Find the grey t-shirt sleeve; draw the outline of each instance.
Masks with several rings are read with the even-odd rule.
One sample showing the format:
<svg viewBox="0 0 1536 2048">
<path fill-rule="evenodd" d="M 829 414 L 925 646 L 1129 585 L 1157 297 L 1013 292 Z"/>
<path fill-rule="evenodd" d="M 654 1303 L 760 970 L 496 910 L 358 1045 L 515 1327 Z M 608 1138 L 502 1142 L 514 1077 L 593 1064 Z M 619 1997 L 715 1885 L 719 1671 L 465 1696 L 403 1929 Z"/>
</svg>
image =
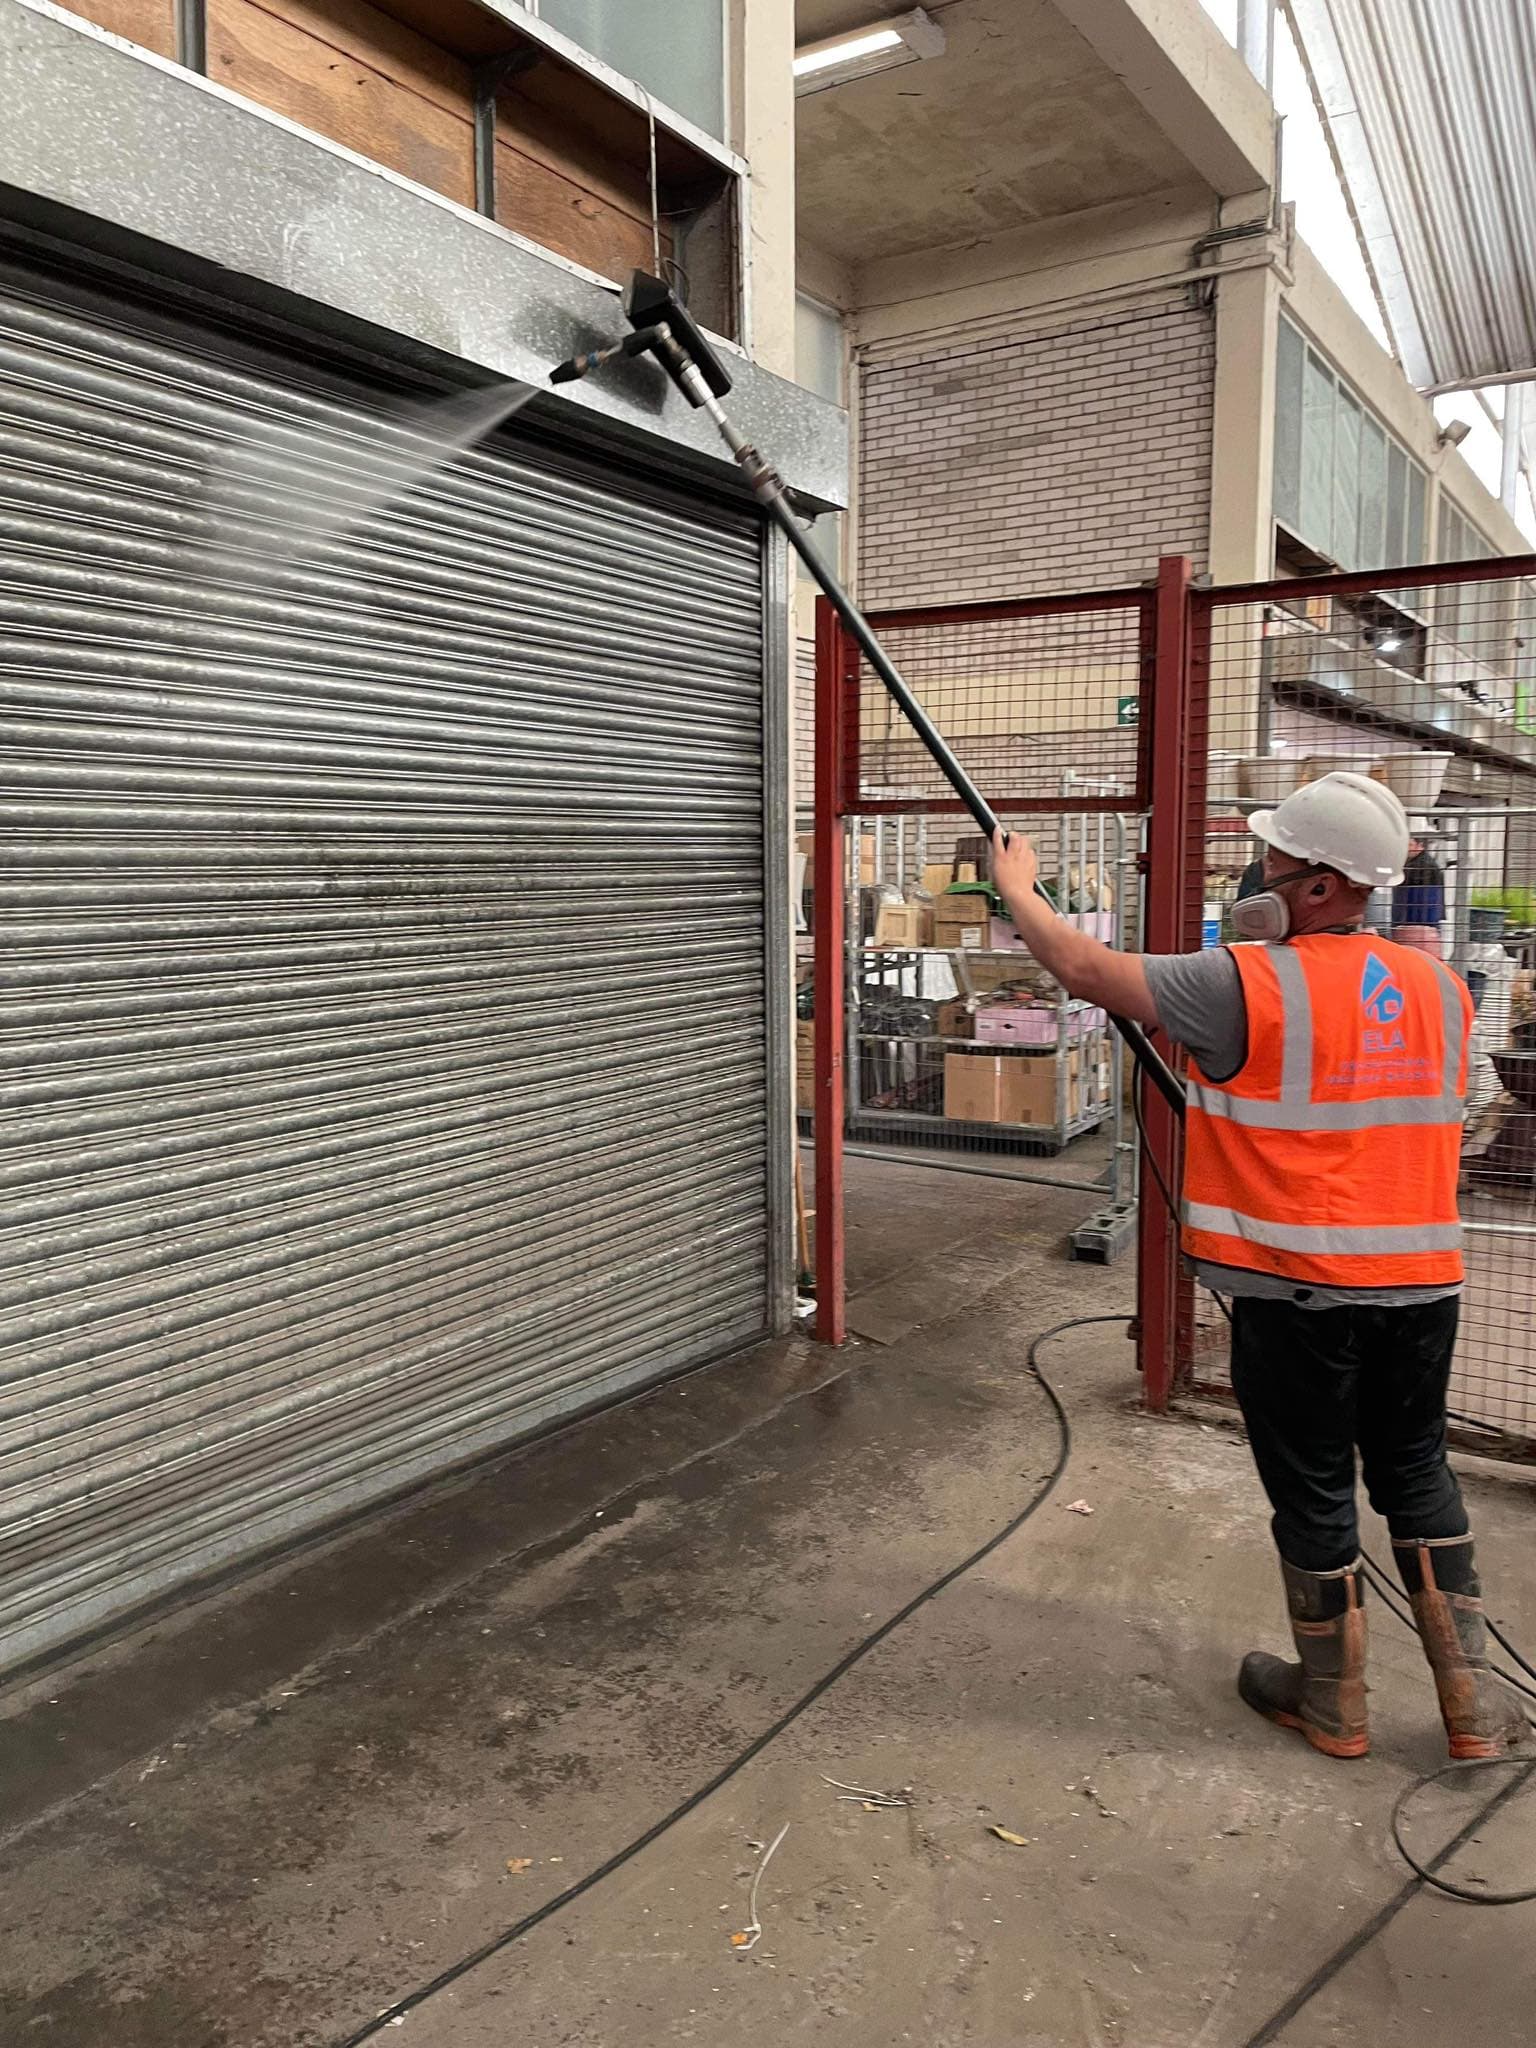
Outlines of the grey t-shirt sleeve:
<svg viewBox="0 0 1536 2048">
<path fill-rule="evenodd" d="M 1217 947 L 1190 954 L 1143 955 L 1143 963 L 1162 1026 L 1171 1038 L 1188 1050 L 1208 1079 L 1214 1082 L 1229 1080 L 1241 1068 L 1247 1056 L 1247 1025 L 1245 1004 L 1238 967 L 1226 947 Z"/>
</svg>

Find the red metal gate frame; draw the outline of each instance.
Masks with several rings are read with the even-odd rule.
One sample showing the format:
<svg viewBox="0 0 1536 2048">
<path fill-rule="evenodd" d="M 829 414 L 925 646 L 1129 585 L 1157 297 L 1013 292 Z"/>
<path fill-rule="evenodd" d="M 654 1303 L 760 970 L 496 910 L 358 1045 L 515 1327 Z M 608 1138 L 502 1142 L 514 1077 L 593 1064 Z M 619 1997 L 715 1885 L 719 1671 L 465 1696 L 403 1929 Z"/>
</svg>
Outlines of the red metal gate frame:
<svg viewBox="0 0 1536 2048">
<path fill-rule="evenodd" d="M 1164 557 L 1157 575 L 1149 674 L 1142 680 L 1149 734 L 1149 818 L 1143 946 L 1151 952 L 1183 952 L 1200 945 L 1209 717 L 1210 611 L 1196 607 L 1192 565 L 1188 557 Z M 1192 1282 L 1180 1264 L 1177 1227 L 1150 1172 L 1143 1177 L 1139 1207 L 1136 1342 L 1145 1406 L 1163 1413 L 1172 1397 L 1177 1367 L 1193 1342 L 1194 1298 Z M 1179 1188 L 1181 1130 L 1176 1115 L 1154 1088 L 1143 1090 L 1145 1141 L 1152 1166 L 1170 1191 Z M 1160 1031 L 1153 1042 L 1166 1059 L 1175 1061 L 1175 1050 Z"/>
<path fill-rule="evenodd" d="M 965 809 L 958 799 L 878 799 L 861 797 L 859 760 L 860 656 L 827 599 L 818 602 L 816 635 L 814 897 L 815 908 L 814 1073 L 816 1336 L 823 1343 L 840 1346 L 847 1337 L 844 1190 L 844 1036 L 846 1009 L 844 890 L 847 816 L 889 813 L 957 814 Z M 1187 560 L 1167 563 L 1156 591 L 1142 588 L 890 610 L 870 615 L 876 632 L 1112 611 L 1140 614 L 1140 653 L 1137 785 L 1134 797 L 1082 798 L 1064 807 L 1073 811 L 1109 813 L 1174 806 L 1174 777 L 1182 790 L 1189 721 L 1179 709 L 1164 716 L 1160 701 L 1169 669 L 1166 648 L 1187 645 L 1191 572 Z M 1061 796 L 1017 797 L 988 792 L 999 810 L 1010 814 L 1061 813 Z M 1166 1402 L 1174 1350 L 1165 1342 L 1157 1353 L 1169 1369 L 1148 1376 L 1148 1394 Z M 1164 1332 L 1167 1303 L 1158 1296 L 1151 1315 L 1138 1311 L 1138 1332 Z M 1172 1284 L 1177 1254 L 1165 1220 L 1158 1254 Z M 1188 678 L 1188 662 L 1181 656 L 1170 671 L 1178 679 Z M 1193 882 L 1197 939 L 1200 883 L 1197 866 Z M 1142 1336 L 1144 1373 L 1151 1357 Z"/>
<path fill-rule="evenodd" d="M 1183 789 L 1173 793 L 1183 806 L 1181 836 L 1188 866 L 1180 882 L 1185 894 L 1184 917 L 1171 942 L 1181 950 L 1194 950 L 1200 943 L 1212 639 L 1216 616 L 1249 607 L 1283 606 L 1305 599 L 1366 597 L 1384 591 L 1426 591 L 1536 578 L 1536 553 L 1194 589 L 1185 592 L 1187 677 L 1182 685 L 1172 683 L 1170 666 L 1177 658 L 1171 621 L 1168 645 L 1159 649 L 1159 671 L 1152 695 L 1161 706 L 1175 698 L 1188 706 L 1191 761 Z M 1191 1279 L 1179 1271 L 1176 1241 L 1169 1250 L 1175 1280 L 1164 1290 L 1138 1299 L 1148 1326 L 1141 1339 L 1150 1405 L 1159 1406 L 1193 1379 L 1195 1362 L 1194 1291 Z M 1471 1448 L 1506 1456 L 1507 1449 L 1465 1434 L 1459 1439 Z M 1149 945 L 1161 948 L 1165 940 L 1152 938 L 1151 905 L 1155 900 L 1170 909 L 1157 888 L 1149 888 Z M 1140 1223 L 1145 1230 L 1153 1207 L 1166 1216 L 1162 1203 L 1143 1202 Z M 1442 743 L 1455 747 L 1455 735 L 1441 734 Z M 1167 920 L 1163 934 L 1173 934 L 1174 920 Z M 1153 828 L 1157 830 L 1157 801 L 1153 802 Z M 1150 1399 L 1155 1384 L 1163 1400 Z M 1529 1457 L 1528 1446 L 1515 1454 Z"/>
<path fill-rule="evenodd" d="M 1135 607 L 1142 615 L 1138 783 L 1134 806 L 1149 816 L 1144 875 L 1144 945 L 1152 951 L 1195 951 L 1201 941 L 1212 631 L 1217 612 L 1324 596 L 1536 577 L 1536 555 L 1197 589 L 1188 557 L 1163 557 L 1153 588 L 893 610 L 875 614 L 876 631 Z M 818 607 L 816 679 L 816 792 L 814 868 L 817 933 L 815 990 L 817 1337 L 834 1346 L 846 1339 L 846 1286 L 843 1200 L 845 959 L 844 946 L 845 818 L 858 812 L 961 812 L 960 802 L 862 799 L 859 794 L 859 657 L 825 599 Z M 1189 1373 L 1194 1341 L 1194 1285 L 1180 1267 L 1177 1226 L 1153 1187 L 1144 1180 L 1138 1219 L 1137 1353 L 1146 1407 L 1161 1412 Z M 1154 1089 L 1145 1091 L 1147 1149 L 1169 1188 L 1178 1188 L 1179 1124 Z M 1060 798 L 1017 799 L 993 798 L 1002 812 L 1060 810 Z M 1124 810 L 1125 799 L 1087 800 L 1072 808 Z"/>
</svg>

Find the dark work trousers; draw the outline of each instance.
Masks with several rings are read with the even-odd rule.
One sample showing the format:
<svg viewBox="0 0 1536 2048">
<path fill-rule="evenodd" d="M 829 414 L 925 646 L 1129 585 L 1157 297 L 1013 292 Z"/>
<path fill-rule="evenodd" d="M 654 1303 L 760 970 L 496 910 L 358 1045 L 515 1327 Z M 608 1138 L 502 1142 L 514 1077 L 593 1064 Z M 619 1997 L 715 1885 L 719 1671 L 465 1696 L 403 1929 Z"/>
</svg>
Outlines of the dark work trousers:
<svg viewBox="0 0 1536 2048">
<path fill-rule="evenodd" d="M 1460 1308 L 1456 1296 L 1405 1307 L 1348 1306 L 1310 1310 L 1287 1301 L 1237 1297 L 1232 1300 L 1232 1379 L 1262 1481 L 1274 1511 L 1271 1529 L 1282 1558 L 1304 1571 L 1323 1572 L 1345 1568 L 1359 1556 L 1355 1455 L 1358 1450 L 1369 1499 L 1397 1539 L 1455 1537 L 1469 1531 L 1465 1509 L 1446 1455 L 1446 1396 Z"/>
</svg>

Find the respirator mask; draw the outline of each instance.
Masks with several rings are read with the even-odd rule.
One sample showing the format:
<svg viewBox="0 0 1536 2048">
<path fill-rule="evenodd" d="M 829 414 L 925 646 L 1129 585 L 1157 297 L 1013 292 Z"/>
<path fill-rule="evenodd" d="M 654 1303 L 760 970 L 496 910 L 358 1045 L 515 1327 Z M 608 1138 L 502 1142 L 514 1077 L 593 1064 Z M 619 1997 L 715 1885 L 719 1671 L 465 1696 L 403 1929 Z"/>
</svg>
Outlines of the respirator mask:
<svg viewBox="0 0 1536 2048">
<path fill-rule="evenodd" d="M 1318 869 L 1307 865 L 1276 877 L 1263 891 L 1234 904 L 1230 912 L 1230 923 L 1236 936 L 1243 941 L 1276 942 L 1284 939 L 1291 930 L 1292 918 L 1289 902 L 1277 892 L 1281 886 L 1297 880 L 1317 878 Z"/>
</svg>

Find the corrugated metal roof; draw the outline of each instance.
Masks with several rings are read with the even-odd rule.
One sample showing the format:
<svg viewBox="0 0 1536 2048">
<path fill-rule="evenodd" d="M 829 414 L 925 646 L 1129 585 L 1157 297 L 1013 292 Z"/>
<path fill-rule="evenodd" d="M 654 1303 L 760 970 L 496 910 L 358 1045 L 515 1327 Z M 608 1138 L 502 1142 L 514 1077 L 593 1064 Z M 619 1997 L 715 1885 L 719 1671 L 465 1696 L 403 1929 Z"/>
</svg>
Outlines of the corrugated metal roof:
<svg viewBox="0 0 1536 2048">
<path fill-rule="evenodd" d="M 1426 391 L 1536 376 L 1536 0 L 1284 0 L 1309 67 L 1399 354 L 1412 381 Z"/>
</svg>

